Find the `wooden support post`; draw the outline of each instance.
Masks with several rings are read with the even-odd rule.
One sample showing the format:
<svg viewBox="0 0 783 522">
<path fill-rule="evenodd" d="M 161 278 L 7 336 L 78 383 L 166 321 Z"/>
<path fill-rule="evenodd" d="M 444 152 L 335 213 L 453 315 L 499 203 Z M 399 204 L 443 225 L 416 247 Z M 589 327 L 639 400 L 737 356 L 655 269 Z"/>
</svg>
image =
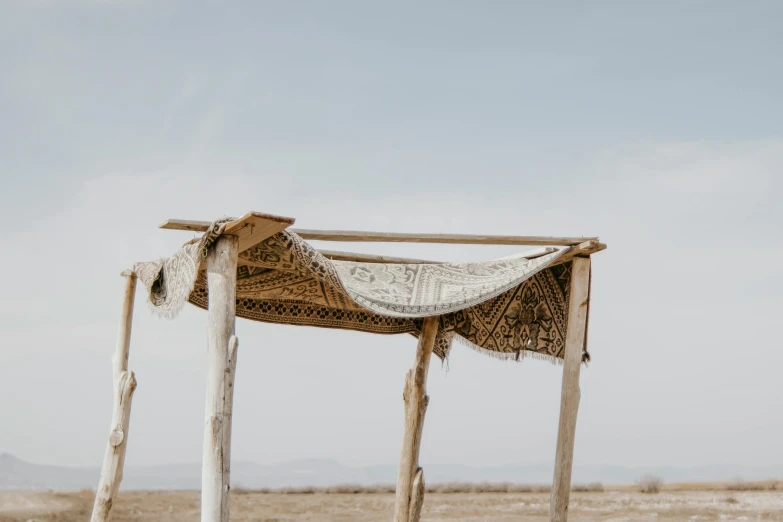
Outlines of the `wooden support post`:
<svg viewBox="0 0 783 522">
<path fill-rule="evenodd" d="M 585 340 L 590 280 L 590 257 L 577 257 L 573 258 L 568 321 L 561 394 L 561 403 L 554 475 L 550 499 L 550 509 L 549 518 L 550 522 L 567 522 L 567 517 L 571 483 L 574 445 L 578 407 L 580 399 L 579 377 Z"/>
<path fill-rule="evenodd" d="M 137 278 L 133 272 L 129 271 L 125 271 L 121 275 L 125 277 L 125 285 L 123 295 L 121 320 L 118 331 L 113 359 L 113 371 L 115 386 L 122 372 L 128 370 L 129 351 L 131 335 L 133 314 Z"/>
<path fill-rule="evenodd" d="M 426 393 L 426 377 L 439 323 L 439 317 L 433 316 L 424 319 L 413 367 L 408 371 L 403 395 L 405 407 L 405 423 L 404 436 L 397 484 L 394 522 L 418 522 L 410 518 L 414 511 L 412 508 L 413 488 L 415 476 L 420 471 L 419 464 L 419 453 L 423 428 L 424 417 L 429 399 Z M 415 501 L 419 504 L 423 502 L 423 490 L 420 498 Z M 419 483 L 423 489 L 423 472 Z"/>
<path fill-rule="evenodd" d="M 202 472 L 201 522 L 229 522 L 231 412 L 233 403 L 233 388 L 237 341 L 234 335 L 237 258 L 239 241 L 236 236 L 222 235 L 215 242 L 208 253 L 206 265 L 209 299 L 208 322 L 208 366 Z"/>
<path fill-rule="evenodd" d="M 113 384 L 114 392 L 113 409 L 109 440 L 107 445 L 91 518 L 91 522 L 105 522 L 109 520 L 114 499 L 121 483 L 127 444 L 132 397 L 137 385 L 133 372 L 127 372 L 136 282 L 135 274 L 129 271 L 122 274 L 126 278 L 123 296 L 122 312 L 113 359 Z"/>
</svg>

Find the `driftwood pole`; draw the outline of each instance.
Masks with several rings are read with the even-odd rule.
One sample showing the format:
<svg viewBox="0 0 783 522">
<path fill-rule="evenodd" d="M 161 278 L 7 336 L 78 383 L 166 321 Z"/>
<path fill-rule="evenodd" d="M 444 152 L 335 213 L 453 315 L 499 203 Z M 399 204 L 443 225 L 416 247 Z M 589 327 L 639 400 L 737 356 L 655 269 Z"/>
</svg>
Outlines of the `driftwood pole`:
<svg viewBox="0 0 783 522">
<path fill-rule="evenodd" d="M 419 467 L 419 453 L 423 428 L 424 417 L 429 399 L 426 393 L 426 377 L 439 323 L 439 317 L 433 316 L 424 319 L 413 366 L 407 375 L 403 396 L 405 407 L 405 429 L 397 484 L 394 522 L 417 522 L 423 500 L 423 486 L 424 482 L 423 471 Z M 418 478 L 418 486 L 414 489 L 414 478 Z"/>
<path fill-rule="evenodd" d="M 550 500 L 549 522 L 567 522 L 567 517 L 571 483 L 574 445 L 578 407 L 580 400 L 579 378 L 585 339 L 590 283 L 590 257 L 577 257 L 573 259 L 568 322 L 562 383 L 560 416 L 556 452 L 555 468 Z"/>
<path fill-rule="evenodd" d="M 113 384 L 114 392 L 113 409 L 109 440 L 107 445 L 91 518 L 91 522 L 106 522 L 110 519 L 111 508 L 122 479 L 127 443 L 132 397 L 136 387 L 136 381 L 133 372 L 128 372 L 128 363 L 134 301 L 136 285 L 136 275 L 129 271 L 121 273 L 125 278 L 125 284 L 122 305 L 122 312 L 113 359 Z"/>
<path fill-rule="evenodd" d="M 236 275 L 238 251 L 238 240 L 237 236 L 221 235 L 207 253 L 206 265 L 209 299 L 208 322 L 208 366 L 203 455 L 201 503 L 201 522 L 228 522 L 230 507 L 230 458 L 231 414 L 233 399 L 234 372 L 236 361 L 237 341 L 234 335 L 235 317 Z"/>
</svg>

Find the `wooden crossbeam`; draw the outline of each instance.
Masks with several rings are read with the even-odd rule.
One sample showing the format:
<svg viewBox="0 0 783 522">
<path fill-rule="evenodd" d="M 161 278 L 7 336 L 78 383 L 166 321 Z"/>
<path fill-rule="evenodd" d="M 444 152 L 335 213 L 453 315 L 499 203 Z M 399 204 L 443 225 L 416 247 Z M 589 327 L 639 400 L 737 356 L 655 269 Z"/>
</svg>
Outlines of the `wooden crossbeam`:
<svg viewBox="0 0 783 522">
<path fill-rule="evenodd" d="M 289 229 L 304 239 L 311 240 L 351 242 L 402 242 L 448 244 L 519 245 L 548 246 L 574 246 L 589 241 L 597 241 L 598 237 L 568 237 L 534 236 L 482 235 L 458 234 L 430 234 L 327 230 L 301 229 Z M 195 231 L 206 231 L 211 223 L 204 221 L 198 221 L 170 219 L 160 225 L 161 229 Z M 294 219 L 275 216 L 275 218 L 288 220 L 293 224 Z M 258 213 L 251 213 L 266 216 L 270 216 Z"/>
<path fill-rule="evenodd" d="M 380 255 L 368 254 L 349 252 L 326 250 L 319 250 L 320 253 L 331 260 L 376 263 L 401 264 L 437 264 L 442 262 L 438 261 L 424 260 L 420 259 Z"/>
<path fill-rule="evenodd" d="M 440 261 L 425 260 L 414 258 L 409 258 L 349 252 L 326 250 L 320 250 L 318 251 L 330 260 L 376 263 L 401 264 L 438 264 L 444 262 Z M 524 257 L 528 259 L 532 259 L 546 255 L 557 250 L 556 248 L 549 247 L 543 248 L 527 253 Z"/>
<path fill-rule="evenodd" d="M 238 247 L 238 252 L 242 252 L 271 236 L 289 227 L 295 222 L 294 218 L 279 216 L 257 212 L 250 212 L 227 224 L 223 234 L 237 236 L 239 240 Z M 160 228 L 201 232 L 206 232 L 211 223 L 207 222 L 183 220 L 168 220 L 160 226 Z"/>
<path fill-rule="evenodd" d="M 585 241 L 598 238 L 564 237 L 518 236 L 492 235 L 443 234 L 392 233 L 380 232 L 350 231 L 338 231 L 303 229 L 292 230 L 304 239 L 313 240 L 353 242 L 400 242 L 450 244 L 520 245 L 549 246 L 569 246 L 581 243 Z"/>
</svg>

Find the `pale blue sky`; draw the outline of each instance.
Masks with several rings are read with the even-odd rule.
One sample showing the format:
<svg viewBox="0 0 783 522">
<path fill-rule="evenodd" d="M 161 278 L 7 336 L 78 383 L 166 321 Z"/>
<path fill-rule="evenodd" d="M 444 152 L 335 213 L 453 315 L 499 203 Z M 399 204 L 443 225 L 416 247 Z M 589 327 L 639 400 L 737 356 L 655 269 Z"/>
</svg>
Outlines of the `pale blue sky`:
<svg viewBox="0 0 783 522">
<path fill-rule="evenodd" d="M 760 464 L 781 462 L 783 390 L 779 331 L 783 284 L 776 260 L 781 258 L 783 134 L 782 4 L 778 2 L 366 2 L 83 2 L 7 1 L 0 5 L 0 215 L 8 222 L 0 266 L 6 278 L 0 301 L 0 450 L 47 463 L 97 464 L 102 456 L 110 414 L 110 363 L 121 293 L 120 271 L 135 262 L 169 254 L 192 235 L 155 229 L 167 217 L 207 219 L 255 210 L 295 216 L 300 227 L 556 235 L 600 235 L 611 247 L 595 258 L 590 347 L 595 361 L 583 374 L 583 397 L 577 436 L 577 462 L 641 465 Z M 409 338 L 241 323 L 233 456 L 260 462 L 328 456 L 353 464 L 396 463 L 402 430 L 400 390 L 415 347 Z M 489 359 L 457 346 L 448 371 L 433 366 L 422 462 L 519 463 L 551 460 L 557 423 L 559 369 L 533 360 L 514 365 Z M 130 433 L 129 464 L 199 460 L 203 417 L 205 327 L 203 312 L 189 308 L 177 322 L 156 320 L 138 299 L 130 365 L 139 381 Z M 514 248 L 370 245 L 364 250 L 445 259 L 486 259 L 512 253 Z"/>
</svg>

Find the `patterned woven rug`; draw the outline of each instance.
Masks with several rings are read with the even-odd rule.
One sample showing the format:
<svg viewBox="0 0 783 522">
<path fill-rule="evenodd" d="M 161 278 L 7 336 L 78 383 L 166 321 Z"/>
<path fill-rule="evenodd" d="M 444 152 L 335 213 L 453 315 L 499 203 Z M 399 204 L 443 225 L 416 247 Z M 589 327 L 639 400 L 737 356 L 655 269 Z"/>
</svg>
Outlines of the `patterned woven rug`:
<svg viewBox="0 0 783 522">
<path fill-rule="evenodd" d="M 516 360 L 531 355 L 558 361 L 563 358 L 566 332 L 571 262 L 549 266 L 568 249 L 563 249 L 531 259 L 518 255 L 481 263 L 395 264 L 330 261 L 295 233 L 282 231 L 239 255 L 236 316 L 264 322 L 346 329 L 385 334 L 408 333 L 418 337 L 423 316 L 440 315 L 440 325 L 434 352 L 443 360 L 455 339 L 477 350 L 497 357 Z M 147 288 L 152 309 L 162 317 L 175 317 L 186 301 L 205 309 L 208 305 L 208 291 L 203 259 L 229 219 L 215 221 L 203 236 L 189 242 L 167 260 L 135 264 L 133 270 Z M 590 360 L 586 351 L 582 359 Z"/>
</svg>

